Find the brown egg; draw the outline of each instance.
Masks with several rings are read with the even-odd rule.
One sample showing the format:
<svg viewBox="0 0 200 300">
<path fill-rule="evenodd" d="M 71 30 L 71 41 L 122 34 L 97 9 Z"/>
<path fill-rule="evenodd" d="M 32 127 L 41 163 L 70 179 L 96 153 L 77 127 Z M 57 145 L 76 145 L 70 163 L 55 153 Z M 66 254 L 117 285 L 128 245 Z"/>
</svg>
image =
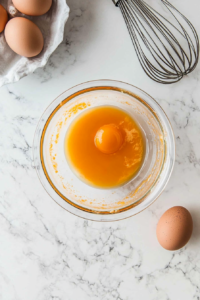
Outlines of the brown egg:
<svg viewBox="0 0 200 300">
<path fill-rule="evenodd" d="M 43 48 L 44 42 L 43 36 L 39 28 L 31 21 L 27 19 L 20 17 L 16 17 L 18 18 L 14 18 L 7 23 L 5 30 L 5 37 L 8 44 L 13 51 L 22 56 L 29 57 L 33 57 L 37 55 L 41 52 Z"/>
<path fill-rule="evenodd" d="M 34 16 L 39 16 L 45 14 L 50 8 L 52 4 L 52 0 L 13 0 L 13 3 L 17 10 L 24 14 Z"/>
<path fill-rule="evenodd" d="M 189 211 L 183 207 L 179 206 L 175 206 L 166 211 L 162 216 L 159 221 L 157 227 L 157 238 L 159 242 L 162 247 L 168 250 L 177 250 L 185 246 L 189 240 L 192 234 L 193 228 L 193 221 L 191 215 Z"/>
<path fill-rule="evenodd" d="M 4 7 L 0 4 L 0 33 L 3 31 L 5 27 L 8 20 L 8 16 L 7 12 Z"/>
</svg>

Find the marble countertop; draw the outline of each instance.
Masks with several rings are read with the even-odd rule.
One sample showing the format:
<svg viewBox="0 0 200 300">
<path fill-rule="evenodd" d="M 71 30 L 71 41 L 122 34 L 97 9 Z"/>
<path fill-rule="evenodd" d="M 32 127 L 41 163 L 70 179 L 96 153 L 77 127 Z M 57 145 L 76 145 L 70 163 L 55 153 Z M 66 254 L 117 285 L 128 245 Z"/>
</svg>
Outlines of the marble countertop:
<svg viewBox="0 0 200 300">
<path fill-rule="evenodd" d="M 200 299 L 200 148 L 200 64 L 192 74 L 173 85 L 160 85 L 152 81 L 145 76 L 139 64 L 119 10 L 115 8 L 111 0 L 67 0 L 71 10 L 70 18 L 67 24 L 64 41 L 51 57 L 46 67 L 23 79 L 18 83 L 5 86 L 0 89 L 0 300 L 70 300 L 75 299 L 88 300 L 178 300 Z M 65 211 L 50 199 L 38 180 L 32 161 L 32 145 L 35 128 L 42 113 L 49 103 L 63 91 L 76 84 L 89 80 L 106 78 L 125 81 L 145 90 L 157 100 L 167 113 L 174 129 L 177 149 L 176 162 L 173 174 L 165 191 L 155 203 L 141 214 L 123 221 L 112 223 L 97 223 L 80 219 Z M 161 248 L 156 239 L 156 225 L 163 212 L 174 205 L 182 205 L 189 209 L 194 221 L 194 230 L 192 238 L 186 247 L 176 252 L 168 252 Z M 199 11 L 199 0 L 173 0 L 173 4 L 189 17 L 200 32 Z"/>
</svg>

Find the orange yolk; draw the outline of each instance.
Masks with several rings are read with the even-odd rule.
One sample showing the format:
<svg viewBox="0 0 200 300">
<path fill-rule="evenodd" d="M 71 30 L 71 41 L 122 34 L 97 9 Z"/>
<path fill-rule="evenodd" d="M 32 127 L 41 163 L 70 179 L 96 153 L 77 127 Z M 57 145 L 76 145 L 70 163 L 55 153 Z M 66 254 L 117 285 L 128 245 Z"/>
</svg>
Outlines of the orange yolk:
<svg viewBox="0 0 200 300">
<path fill-rule="evenodd" d="M 140 128 L 131 116 L 125 111 L 113 106 L 98 106 L 100 107 L 91 108 L 81 113 L 74 120 L 67 131 L 65 141 L 65 152 L 68 163 L 75 175 L 87 184 L 100 188 L 114 188 L 123 185 L 133 178 L 138 172 L 142 166 L 145 153 L 145 145 L 142 133 Z"/>
<path fill-rule="evenodd" d="M 107 125 L 105 125 L 100 128 L 97 132 L 95 136 L 95 144 L 98 149 L 102 152 L 107 154 L 111 154 L 117 152 L 121 147 L 123 143 L 123 137 L 121 131 L 115 125 L 111 124 Z"/>
</svg>

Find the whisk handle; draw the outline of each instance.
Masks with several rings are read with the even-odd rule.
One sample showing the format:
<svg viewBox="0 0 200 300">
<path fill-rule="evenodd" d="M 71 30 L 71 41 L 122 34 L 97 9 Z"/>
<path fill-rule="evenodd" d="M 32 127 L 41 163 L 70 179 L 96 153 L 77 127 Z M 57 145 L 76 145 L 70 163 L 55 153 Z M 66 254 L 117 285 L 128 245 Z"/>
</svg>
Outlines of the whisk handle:
<svg viewBox="0 0 200 300">
<path fill-rule="evenodd" d="M 121 0 L 112 0 L 116 7 L 117 5 L 118 7 L 118 5 Z"/>
</svg>

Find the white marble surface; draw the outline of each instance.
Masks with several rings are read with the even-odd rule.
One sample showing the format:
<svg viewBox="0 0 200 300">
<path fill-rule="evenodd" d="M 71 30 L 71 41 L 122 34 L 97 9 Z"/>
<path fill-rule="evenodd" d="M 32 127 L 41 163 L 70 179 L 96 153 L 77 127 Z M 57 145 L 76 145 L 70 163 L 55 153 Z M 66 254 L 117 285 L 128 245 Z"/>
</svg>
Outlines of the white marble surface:
<svg viewBox="0 0 200 300">
<path fill-rule="evenodd" d="M 170 86 L 164 86 L 153 82 L 145 76 L 139 65 L 119 10 L 113 6 L 112 0 L 68 0 L 71 12 L 63 44 L 54 53 L 46 67 L 23 79 L 19 83 L 6 86 L 0 89 L 0 300 L 7 300 L 95 300 L 99 299 L 108 300 L 181 300 L 200 299 L 200 146 L 200 66 L 190 75 L 178 83 Z M 172 123 L 175 133 L 177 148 L 176 164 L 172 177 L 164 193 L 151 207 L 142 213 L 125 221 L 104 224 L 85 221 L 69 214 L 52 201 L 42 187 L 32 166 L 32 141 L 38 119 L 46 107 L 57 95 L 73 85 L 89 80 L 103 78 L 122 80 L 140 87 L 157 99 L 168 115 Z M 189 209 L 194 219 L 194 233 L 188 245 L 180 251 L 174 253 L 168 252 L 161 248 L 156 239 L 156 225 L 159 218 L 165 210 L 174 205 L 182 205 Z M 186 14 L 200 32 L 199 11 L 199 0 L 174 0 L 173 3 Z"/>
</svg>

